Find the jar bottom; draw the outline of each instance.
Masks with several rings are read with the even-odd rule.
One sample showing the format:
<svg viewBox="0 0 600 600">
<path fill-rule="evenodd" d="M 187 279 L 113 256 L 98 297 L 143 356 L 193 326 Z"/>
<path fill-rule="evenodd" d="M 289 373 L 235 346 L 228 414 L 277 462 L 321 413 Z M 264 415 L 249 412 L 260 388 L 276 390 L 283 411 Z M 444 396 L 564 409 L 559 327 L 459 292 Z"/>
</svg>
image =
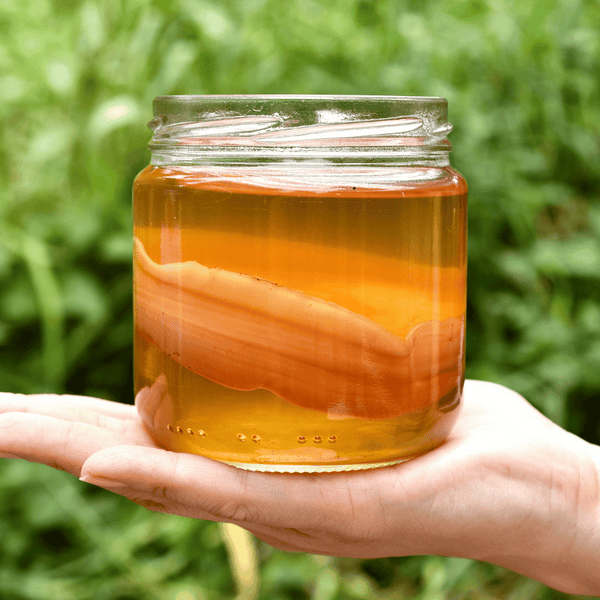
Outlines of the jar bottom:
<svg viewBox="0 0 600 600">
<path fill-rule="evenodd" d="M 393 466 L 411 460 L 416 456 L 405 457 L 392 461 L 385 462 L 354 464 L 328 465 L 298 465 L 290 464 L 286 465 L 276 464 L 271 464 L 239 463 L 223 461 L 218 461 L 234 467 L 240 469 L 257 472 L 282 473 L 321 473 L 344 472 L 372 469 Z"/>
</svg>

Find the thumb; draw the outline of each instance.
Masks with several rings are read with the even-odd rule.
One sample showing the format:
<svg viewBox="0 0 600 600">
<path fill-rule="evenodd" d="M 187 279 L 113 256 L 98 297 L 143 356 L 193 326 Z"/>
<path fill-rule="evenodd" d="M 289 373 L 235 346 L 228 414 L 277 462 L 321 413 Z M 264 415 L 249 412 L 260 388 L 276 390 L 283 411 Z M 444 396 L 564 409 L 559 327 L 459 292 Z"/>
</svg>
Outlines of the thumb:
<svg viewBox="0 0 600 600">
<path fill-rule="evenodd" d="M 122 445 L 103 449 L 90 456 L 82 466 L 81 480 L 115 492 L 153 510 L 190 517 L 216 521 L 289 526 L 290 521 L 298 522 L 300 513 L 292 507 L 290 500 L 300 484 L 306 490 L 306 481 L 280 474 L 255 473 L 238 469 L 201 456 L 133 445 Z"/>
</svg>

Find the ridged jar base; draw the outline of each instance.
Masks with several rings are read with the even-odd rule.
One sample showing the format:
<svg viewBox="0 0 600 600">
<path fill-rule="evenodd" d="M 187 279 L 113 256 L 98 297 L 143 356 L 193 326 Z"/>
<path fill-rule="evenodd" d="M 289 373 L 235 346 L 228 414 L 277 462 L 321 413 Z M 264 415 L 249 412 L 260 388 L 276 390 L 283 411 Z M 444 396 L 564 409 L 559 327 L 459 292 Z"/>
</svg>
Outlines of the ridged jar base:
<svg viewBox="0 0 600 600">
<path fill-rule="evenodd" d="M 241 469 L 250 471 L 276 473 L 321 473 L 344 472 L 373 469 L 391 466 L 411 460 L 416 457 L 410 457 L 392 461 L 376 463 L 351 464 L 333 465 L 271 465 L 247 463 L 240 463 L 220 461 L 231 466 Z"/>
</svg>

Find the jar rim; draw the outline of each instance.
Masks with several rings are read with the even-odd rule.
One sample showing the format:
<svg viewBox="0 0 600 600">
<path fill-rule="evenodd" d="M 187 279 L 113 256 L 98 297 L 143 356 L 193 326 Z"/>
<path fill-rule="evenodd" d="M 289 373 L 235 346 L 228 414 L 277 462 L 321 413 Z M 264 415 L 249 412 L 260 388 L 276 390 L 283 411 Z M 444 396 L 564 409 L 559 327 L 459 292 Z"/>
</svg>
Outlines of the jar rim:
<svg viewBox="0 0 600 600">
<path fill-rule="evenodd" d="M 452 147 L 446 137 L 453 127 L 447 121 L 447 101 L 444 97 L 425 96 L 270 94 L 235 94 L 231 95 L 165 95 L 154 98 L 154 119 L 148 124 L 154 133 L 150 146 L 155 159 L 161 154 L 170 161 L 165 153 L 177 152 L 181 161 L 184 153 L 189 160 L 228 160 L 254 157 L 269 160 L 305 159 L 378 160 L 399 158 L 403 155 L 416 159 L 424 155 L 443 160 Z"/>
<path fill-rule="evenodd" d="M 262 99 L 283 100 L 347 100 L 398 101 L 447 102 L 447 98 L 434 96 L 407 96 L 385 95 L 353 95 L 317 94 L 217 94 L 213 95 L 207 94 L 200 94 L 196 95 L 162 95 L 155 97 L 155 101 L 166 100 L 171 99 L 181 101 L 197 101 L 203 99 L 217 100 L 222 99 L 229 100 L 234 99 L 245 100 L 254 99 L 258 100 Z"/>
<path fill-rule="evenodd" d="M 317 110 L 321 108 L 366 109 L 374 112 L 385 111 L 387 116 L 397 116 L 410 114 L 422 110 L 435 115 L 438 121 L 447 118 L 447 99 L 443 97 L 429 96 L 358 95 L 280 94 L 229 94 L 225 95 L 163 95 L 155 97 L 153 104 L 155 116 L 163 115 L 189 117 L 193 116 L 188 112 L 193 108 L 200 111 L 209 108 L 213 110 L 227 109 L 232 110 L 243 110 L 250 107 L 254 112 L 266 110 L 275 107 L 306 111 Z M 261 102 L 267 104 L 262 106 L 254 105 Z"/>
</svg>

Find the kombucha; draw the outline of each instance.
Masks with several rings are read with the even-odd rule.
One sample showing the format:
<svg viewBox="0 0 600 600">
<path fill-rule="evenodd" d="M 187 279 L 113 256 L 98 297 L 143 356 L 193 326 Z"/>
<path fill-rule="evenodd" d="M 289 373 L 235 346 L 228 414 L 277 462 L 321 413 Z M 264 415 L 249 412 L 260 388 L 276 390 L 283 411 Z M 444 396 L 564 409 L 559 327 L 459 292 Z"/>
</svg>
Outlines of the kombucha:
<svg viewBox="0 0 600 600">
<path fill-rule="evenodd" d="M 413 181 L 394 183 L 394 170 L 378 168 L 375 180 L 369 168 L 342 171 L 342 176 L 332 181 L 327 170 L 308 165 L 300 175 L 293 169 L 258 167 L 239 169 L 188 167 L 147 167 L 134 183 L 135 379 L 136 404 L 145 427 L 162 448 L 197 454 L 248 469 L 280 471 L 314 471 L 347 470 L 392 464 L 421 454 L 443 442 L 457 416 L 463 384 L 466 289 L 466 184 L 460 175 L 449 167 L 414 169 Z"/>
</svg>

